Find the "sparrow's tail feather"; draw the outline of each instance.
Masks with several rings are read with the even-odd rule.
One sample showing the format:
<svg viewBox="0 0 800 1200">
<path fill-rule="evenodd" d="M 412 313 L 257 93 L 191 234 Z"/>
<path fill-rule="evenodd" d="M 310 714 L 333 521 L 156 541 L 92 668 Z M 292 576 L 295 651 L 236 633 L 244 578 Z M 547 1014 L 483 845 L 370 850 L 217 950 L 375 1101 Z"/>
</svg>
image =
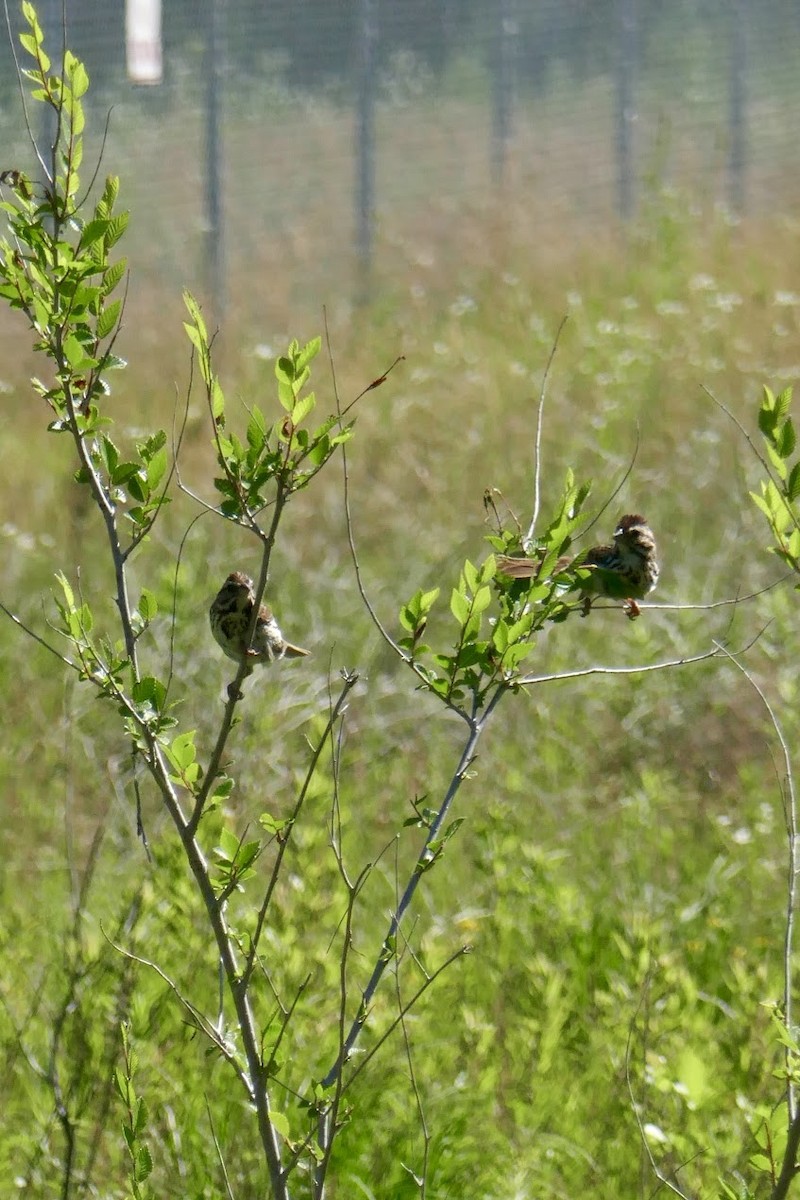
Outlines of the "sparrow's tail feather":
<svg viewBox="0 0 800 1200">
<path fill-rule="evenodd" d="M 286 642 L 282 657 L 291 658 L 296 658 L 309 656 L 311 652 L 307 650 Z"/>
</svg>

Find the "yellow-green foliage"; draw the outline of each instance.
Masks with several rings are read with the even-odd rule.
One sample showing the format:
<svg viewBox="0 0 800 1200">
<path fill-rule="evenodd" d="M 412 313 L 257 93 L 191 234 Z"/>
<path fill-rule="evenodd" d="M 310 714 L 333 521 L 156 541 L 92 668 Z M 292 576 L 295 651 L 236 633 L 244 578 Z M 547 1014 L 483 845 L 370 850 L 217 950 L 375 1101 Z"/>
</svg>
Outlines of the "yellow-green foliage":
<svg viewBox="0 0 800 1200">
<path fill-rule="evenodd" d="M 779 1056 L 763 1002 L 780 996 L 786 846 L 783 814 L 762 707 L 742 675 L 720 660 L 662 674 L 549 683 L 504 703 L 457 802 L 465 823 L 420 888 L 407 935 L 429 971 L 465 943 L 474 953 L 455 963 L 416 1008 L 406 1028 L 430 1137 L 429 1196 L 623 1196 L 639 1188 L 642 1154 L 627 1077 L 662 1168 L 687 1167 L 696 1193 L 712 1194 L 719 1173 L 747 1170 L 754 1113 L 780 1098 Z M 484 489 L 497 488 L 525 527 L 531 510 L 534 418 L 545 365 L 562 316 L 569 317 L 550 376 L 542 442 L 544 511 L 555 506 L 567 469 L 595 482 L 589 507 L 604 505 L 632 463 L 630 475 L 593 532 L 609 534 L 620 511 L 644 511 L 657 532 L 663 563 L 655 604 L 702 605 L 756 592 L 781 572 L 749 496 L 761 474 L 742 437 L 702 390 L 705 384 L 753 430 L 761 384 L 779 391 L 795 374 L 800 302 L 796 245 L 779 218 L 735 225 L 722 214 L 692 212 L 676 194 L 654 194 L 633 229 L 598 231 L 566 215 L 555 240 L 539 238 L 524 191 L 511 188 L 500 205 L 450 213 L 439 240 L 406 227 L 381 229 L 372 304 L 332 323 L 336 374 L 343 404 L 404 355 L 385 383 L 362 401 L 349 457 L 353 521 L 366 587 L 381 618 L 399 638 L 398 610 L 418 588 L 452 587 L 464 558 L 485 557 Z M 203 1093 L 217 1087 L 216 1127 L 237 1195 L 263 1195 L 263 1171 L 241 1100 L 185 1021 L 164 979 L 120 957 L 104 937 L 169 968 L 210 1014 L 216 1007 L 215 959 L 158 799 L 144 787 L 143 813 L 157 868 L 151 871 L 136 840 L 128 747 L 114 716 L 6 618 L 0 620 L 2 888 L 4 1118 L 0 1150 L 0 1193 L 27 1177 L 33 1195 L 52 1195 L 64 1175 L 64 1149 L 47 1076 L 50 1032 L 65 1011 L 82 1013 L 59 1060 L 71 1113 L 102 1128 L 89 1079 L 75 1064 L 115 1059 L 119 1020 L 128 1019 L 138 1056 L 136 1091 L 148 1097 L 155 1194 L 222 1194 Z M 243 834 L 265 809 L 280 820 L 309 759 L 306 739 L 326 710 L 328 671 L 355 666 L 363 680 L 350 702 L 339 784 L 343 846 L 352 871 L 377 861 L 357 913 L 350 969 L 353 1007 L 419 844 L 414 829 L 392 842 L 420 796 L 435 808 L 455 766 L 460 730 L 380 643 L 355 590 L 336 467 L 292 503 L 276 550 L 268 593 L 287 636 L 313 648 L 313 659 L 253 680 L 229 749 L 238 784 L 226 812 Z M 114 624 L 113 586 L 97 519 L 27 377 L 35 370 L 17 313 L 1 313 L 3 603 L 51 639 L 56 570 L 76 576 L 99 621 Z M 605 609 L 548 630 L 524 666 L 538 675 L 604 664 L 646 664 L 707 650 L 715 637 L 739 647 L 768 626 L 746 661 L 795 731 L 797 594 L 781 588 L 738 606 L 686 612 L 654 608 L 634 622 Z M 215 730 L 229 673 L 208 631 L 207 605 L 227 572 L 253 567 L 257 550 L 239 529 L 199 513 L 194 500 L 178 492 L 148 547 L 146 579 L 160 610 L 142 650 L 162 673 L 167 656 L 186 696 L 179 721 L 202 741 Z M 321 778 L 296 832 L 265 943 L 271 978 L 285 1000 L 300 995 L 292 1034 L 282 1052 L 309 1083 L 328 1065 L 335 1038 L 341 884 L 328 848 L 333 779 Z M 335 1148 L 330 1196 L 414 1197 L 424 1149 L 400 1033 L 349 1095 L 353 1116 Z M 179 418 L 189 379 L 178 284 L 136 279 L 117 352 L 130 361 L 106 406 L 121 444 Z M 227 407 L 274 404 L 274 366 L 254 355 L 255 321 L 235 308 L 222 334 Z M 229 291 L 303 339 L 322 324 L 318 296 L 293 304 L 277 246 L 269 273 L 238 268 Z M 181 460 L 182 482 L 211 500 L 212 444 L 201 394 L 193 394 Z M 125 1194 L 120 1112 L 95 1146 L 94 1179 L 104 1196 Z M 314 382 L 320 419 L 335 409 L 330 376 L 318 365 Z M 387 977 L 369 1028 L 383 1029 L 396 1001 Z M 80 921 L 72 918 L 88 863 L 95 871 Z M 78 960 L 87 963 L 72 997 L 62 991 Z M 344 281 L 331 283 L 335 305 L 346 301 Z M 279 1097 L 292 1124 L 294 1096 Z"/>
</svg>

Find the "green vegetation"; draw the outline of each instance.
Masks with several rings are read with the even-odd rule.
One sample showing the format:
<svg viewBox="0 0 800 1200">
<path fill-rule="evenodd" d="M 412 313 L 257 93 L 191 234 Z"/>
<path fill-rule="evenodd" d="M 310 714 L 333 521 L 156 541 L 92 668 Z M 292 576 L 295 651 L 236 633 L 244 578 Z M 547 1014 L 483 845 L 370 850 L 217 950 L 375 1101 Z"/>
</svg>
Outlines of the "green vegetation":
<svg viewBox="0 0 800 1200">
<path fill-rule="evenodd" d="M 181 319 L 169 304 L 145 356 L 143 301 L 124 306 L 125 179 L 109 178 L 82 200 L 83 66 L 68 54 L 59 72 L 47 62 L 34 11 L 26 4 L 29 81 L 63 119 L 47 190 L 10 167 L 2 178 L 7 225 L 0 293 L 13 309 L 2 343 L 17 346 L 32 326 L 36 364 L 18 350 L 5 398 L 2 495 L 7 553 L 0 601 L 64 659 L 2 617 L 0 667 L 6 714 L 0 758 L 2 820 L 0 1038 L 5 1084 L 0 1153 L 0 1195 L 321 1196 L 334 1197 L 613 1197 L 654 1192 L 657 1170 L 685 1195 L 778 1196 L 797 1056 L 784 949 L 788 882 L 795 865 L 787 765 L 763 699 L 770 701 L 791 760 L 797 713 L 798 466 L 788 391 L 800 304 L 781 228 L 698 220 L 673 196 L 655 196 L 635 236 L 536 251 L 525 239 L 520 196 L 491 230 L 487 214 L 464 216 L 462 233 L 484 228 L 471 259 L 429 281 L 399 237 L 381 296 L 333 345 L 339 400 L 312 334 L 281 348 L 273 365 L 244 354 L 220 367 L 201 307 L 189 296 Z M 659 590 L 636 622 L 612 604 L 581 618 L 572 596 L 548 582 L 527 592 L 494 576 L 493 552 L 516 549 L 533 507 L 534 444 L 543 374 L 565 309 L 570 316 L 550 373 L 542 428 L 540 546 L 553 562 L 608 501 L 595 532 L 609 533 L 618 512 L 644 510 L 658 534 L 664 566 Z M 234 673 L 209 635 L 207 606 L 229 570 L 245 569 L 264 586 L 288 637 L 314 649 L 313 659 Z M 341 457 L 346 442 L 352 527 L 364 591 L 402 655 L 380 638 L 356 588 L 343 511 Z M 563 675 L 712 655 L 699 663 L 646 673 Z M 705 383 L 751 434 L 752 444 L 701 387 Z M 170 372 L 184 358 L 176 406 Z M 409 904 L 399 931 L 389 917 Z"/>
</svg>

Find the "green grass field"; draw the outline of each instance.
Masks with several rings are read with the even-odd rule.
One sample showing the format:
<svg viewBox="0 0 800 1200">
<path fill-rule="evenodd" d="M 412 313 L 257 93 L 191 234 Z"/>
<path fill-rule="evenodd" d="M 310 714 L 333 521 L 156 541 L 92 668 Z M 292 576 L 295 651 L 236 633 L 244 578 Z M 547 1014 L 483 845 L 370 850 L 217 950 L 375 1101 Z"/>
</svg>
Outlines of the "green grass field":
<svg viewBox="0 0 800 1200">
<path fill-rule="evenodd" d="M 738 1172 L 760 1196 L 770 1188 L 749 1164 L 760 1118 L 781 1100 L 783 1059 L 767 1006 L 781 999 L 788 854 L 776 739 L 754 688 L 730 663 L 718 660 L 658 673 L 546 683 L 505 701 L 485 736 L 456 810 L 466 823 L 422 883 L 405 936 L 428 971 L 466 943 L 473 952 L 453 964 L 415 1008 L 406 1029 L 428 1136 L 427 1197 L 523 1198 L 648 1196 L 656 1190 L 636 1115 L 659 1165 L 692 1196 L 712 1196 Z M 592 534 L 609 535 L 620 512 L 644 511 L 657 532 L 663 562 L 660 588 L 637 623 L 609 609 L 550 628 L 526 663 L 537 674 L 651 663 L 703 653 L 717 638 L 736 650 L 759 637 L 743 658 L 796 744 L 796 595 L 788 585 L 723 608 L 713 603 L 751 595 L 782 574 L 748 494 L 762 475 L 742 436 L 702 389 L 708 387 L 753 432 L 762 383 L 782 389 L 798 373 L 797 221 L 778 215 L 738 222 L 665 189 L 645 197 L 635 227 L 552 209 L 520 178 L 501 199 L 432 206 L 423 233 L 410 215 L 380 219 L 372 303 L 354 311 L 348 278 L 325 285 L 338 390 L 346 402 L 402 355 L 386 383 L 363 399 L 349 456 L 355 534 L 368 593 L 383 622 L 399 636 L 398 609 L 418 587 L 452 588 L 463 560 L 486 557 L 484 489 L 496 488 L 524 526 L 530 518 L 536 406 L 559 322 L 568 317 L 549 377 L 542 439 L 544 516 L 555 506 L 568 468 L 594 484 L 588 508 L 597 512 L 631 471 Z M 0 1025 L 6 1114 L 0 1139 L 0 1194 L 61 1195 L 69 1144 L 53 1098 L 60 1095 L 77 1131 L 71 1195 L 127 1196 L 120 1104 L 106 1089 L 126 1018 L 140 1059 L 135 1086 L 148 1100 L 155 1195 L 225 1195 L 204 1097 L 215 1094 L 215 1126 L 237 1197 L 264 1195 L 266 1183 L 249 1113 L 157 974 L 119 955 L 111 941 L 156 962 L 213 1011 L 218 983 L 214 955 L 159 799 L 143 785 L 144 818 L 156 865 L 149 867 L 136 839 L 128 747 L 115 714 L 5 618 L 0 623 L 0 676 L 6 711 L 0 754 L 0 818 L 3 824 Z M 354 998 L 378 953 L 397 888 L 417 859 L 419 832 L 401 828 L 418 796 L 435 808 L 456 765 L 463 733 L 381 643 L 358 598 L 346 536 L 337 464 L 288 508 L 267 591 L 288 637 L 312 648 L 314 658 L 254 677 L 229 749 L 238 783 L 226 811 L 235 829 L 252 829 L 260 812 L 286 813 L 328 704 L 329 679 L 344 665 L 362 675 L 346 720 L 340 783 L 343 845 L 350 870 L 376 862 L 356 915 L 350 973 Z M 19 314 L 1 313 L 3 603 L 50 641 L 56 570 L 77 578 L 105 628 L 114 629 L 113 583 L 97 516 L 73 481 L 67 439 L 46 433 L 47 413 L 26 382 L 38 367 Z M 212 516 L 180 491 L 134 568 L 162 609 L 142 650 L 157 675 L 172 652 L 180 724 L 206 746 L 217 724 L 230 673 L 208 631 L 207 606 L 227 571 L 257 566 L 256 542 Z M 332 780 L 322 777 L 293 843 L 265 948 L 274 987 L 291 996 L 309 976 L 285 1054 L 295 1081 L 319 1078 L 334 1045 L 341 886 L 327 843 Z M 275 330 L 304 339 L 323 324 L 314 248 L 326 244 L 321 202 L 287 232 L 237 242 L 220 345 L 228 401 L 273 406 Z M 190 370 L 180 301 L 181 251 L 166 244 L 158 270 L 134 271 L 119 350 L 130 362 L 107 405 L 120 443 L 180 418 Z M 418 1197 L 425 1141 L 399 1032 L 349 1093 L 352 1114 L 335 1147 L 330 1197 Z M 210 500 L 214 465 L 204 399 L 194 390 L 180 462 L 183 483 Z M 137 248 L 158 236 L 169 213 L 161 195 L 149 213 L 139 198 Z M 388 976 L 371 1017 L 366 1049 L 391 1017 L 396 999 Z M 320 357 L 314 380 L 321 412 L 334 411 L 330 368 Z M 427 638 L 452 637 L 446 601 Z M 296 1097 L 277 1088 L 283 1110 L 295 1121 Z M 257 889 L 235 899 L 243 912 Z"/>
</svg>

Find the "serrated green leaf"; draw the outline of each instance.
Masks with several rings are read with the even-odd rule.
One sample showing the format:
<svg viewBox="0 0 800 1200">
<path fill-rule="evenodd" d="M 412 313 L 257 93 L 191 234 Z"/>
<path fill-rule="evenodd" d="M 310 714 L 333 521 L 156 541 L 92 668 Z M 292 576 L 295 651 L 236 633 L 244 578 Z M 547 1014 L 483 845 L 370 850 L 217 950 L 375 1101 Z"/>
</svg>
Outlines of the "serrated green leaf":
<svg viewBox="0 0 800 1200">
<path fill-rule="evenodd" d="M 319 352 L 321 348 L 321 338 L 318 336 L 309 341 L 303 348 L 296 352 L 297 364 L 299 371 L 305 370 L 313 359 Z"/>
<path fill-rule="evenodd" d="M 465 597 L 454 587 L 451 594 L 450 607 L 451 611 L 459 624 L 464 625 L 467 621 L 469 617 L 469 604 Z"/>
<path fill-rule="evenodd" d="M 111 473 L 110 477 L 112 485 L 119 487 L 129 483 L 134 478 L 138 478 L 139 473 L 141 468 L 139 463 L 133 462 L 125 462 L 118 465 Z M 136 499 L 143 499 L 143 496 L 137 494 Z M 139 488 L 134 490 L 138 492 Z"/>
<path fill-rule="evenodd" d="M 104 218 L 99 218 L 95 217 L 86 224 L 81 232 L 80 238 L 81 244 L 85 249 L 104 238 L 109 226 L 109 220 Z"/>
<path fill-rule="evenodd" d="M 776 424 L 782 422 L 787 415 L 791 406 L 793 392 L 793 388 L 790 384 L 776 396 L 773 406 L 775 414 Z"/>
<path fill-rule="evenodd" d="M 485 611 L 491 603 L 491 589 L 486 585 L 482 585 L 475 594 L 472 605 L 473 614 L 477 615 Z"/>
<path fill-rule="evenodd" d="M 793 502 L 800 497 L 800 461 L 798 461 L 790 471 L 786 485 L 786 491 L 789 501 Z"/>
<path fill-rule="evenodd" d="M 141 705 L 150 705 L 155 711 L 160 712 L 163 708 L 166 698 L 166 688 L 160 680 L 152 676 L 146 676 L 135 682 L 132 688 L 132 697 L 135 703 Z"/>
<path fill-rule="evenodd" d="M 121 258 L 116 262 L 107 267 L 103 275 L 102 291 L 104 295 L 110 294 L 116 287 L 122 278 L 127 267 L 127 258 Z"/>
<path fill-rule="evenodd" d="M 768 439 L 772 438 L 777 422 L 777 418 L 774 410 L 770 407 L 762 406 L 759 411 L 758 418 L 759 429 Z"/>
<path fill-rule="evenodd" d="M 168 750 L 168 754 L 173 765 L 179 770 L 184 770 L 195 762 L 196 750 L 194 743 L 195 731 L 190 731 L 179 735 L 173 740 Z"/>
<path fill-rule="evenodd" d="M 147 466 L 147 481 L 151 490 L 155 490 L 158 486 L 166 471 L 167 467 L 167 453 L 165 447 L 154 453 Z"/>
<path fill-rule="evenodd" d="M 262 848 L 261 843 L 257 840 L 252 840 L 241 845 L 236 857 L 236 866 L 240 874 L 246 871 L 255 861 L 259 857 Z"/>
<path fill-rule="evenodd" d="M 290 412 L 290 417 L 292 422 L 295 426 L 300 425 L 314 408 L 316 404 L 316 400 L 315 393 L 312 391 L 298 401 L 293 407 Z"/>
<path fill-rule="evenodd" d="M 497 573 L 497 566 L 496 557 L 491 553 L 484 561 L 480 568 L 478 578 L 480 584 L 488 583 L 492 581 Z"/>
<path fill-rule="evenodd" d="M 257 405 L 253 405 L 247 429 L 247 439 L 248 443 L 256 454 L 260 453 L 266 442 L 266 422 L 263 413 Z"/>
<path fill-rule="evenodd" d="M 514 639 L 512 632 L 513 626 L 506 620 L 501 618 L 497 620 L 492 632 L 492 643 L 497 650 L 502 654 Z"/>
<path fill-rule="evenodd" d="M 210 387 L 210 391 L 212 418 L 217 425 L 224 427 L 225 398 L 223 390 L 217 378 L 215 377 L 211 380 Z"/>
<path fill-rule="evenodd" d="M 464 563 L 462 574 L 467 588 L 470 592 L 474 593 L 478 585 L 478 573 L 476 568 L 468 558 Z"/>
<path fill-rule="evenodd" d="M 281 819 L 275 818 L 269 813 L 262 813 L 259 817 L 259 824 L 271 835 L 275 835 L 281 832 L 286 828 L 288 821 L 282 818 Z"/>
<path fill-rule="evenodd" d="M 419 594 L 419 610 L 421 615 L 426 615 L 431 609 L 438 598 L 440 591 L 440 587 L 436 587 L 427 591 L 421 591 Z"/>
<path fill-rule="evenodd" d="M 236 834 L 225 826 L 220 833 L 220 840 L 217 852 L 220 857 L 230 862 L 234 861 L 238 852 L 240 843 Z"/>
<path fill-rule="evenodd" d="M 221 802 L 229 797 L 234 787 L 234 780 L 226 776 L 222 776 L 217 780 L 210 798 L 212 801 Z"/>
<path fill-rule="evenodd" d="M 792 420 L 789 416 L 785 421 L 776 438 L 776 449 L 783 459 L 787 459 L 793 454 L 796 444 L 796 435 Z"/>
<path fill-rule="evenodd" d="M 102 434 L 99 440 L 98 447 L 100 451 L 103 463 L 111 476 L 119 463 L 119 450 L 108 435 Z"/>
<path fill-rule="evenodd" d="M 113 331 L 117 324 L 122 304 L 121 300 L 117 299 L 108 304 L 98 318 L 96 328 L 97 338 L 104 339 Z"/>
<path fill-rule="evenodd" d="M 282 1113 L 278 1111 L 269 1109 L 269 1118 L 270 1122 L 279 1136 L 288 1141 L 290 1138 L 290 1126 L 287 1117 Z"/>
<path fill-rule="evenodd" d="M 114 175 L 108 175 L 106 179 L 101 202 L 105 206 L 108 211 L 112 210 L 116 202 L 119 193 L 120 185 L 119 177 Z"/>
<path fill-rule="evenodd" d="M 57 572 L 55 576 L 62 588 L 67 606 L 71 608 L 74 606 L 74 592 L 69 582 L 63 573 Z"/>
<path fill-rule="evenodd" d="M 142 1144 L 137 1147 L 134 1174 L 135 1179 L 137 1183 L 141 1183 L 145 1181 L 153 1170 L 153 1161 L 149 1149 L 146 1144 Z"/>
<path fill-rule="evenodd" d="M 157 614 L 158 610 L 158 604 L 155 596 L 148 588 L 143 588 L 139 602 L 138 610 L 145 624 L 151 622 Z"/>
</svg>

